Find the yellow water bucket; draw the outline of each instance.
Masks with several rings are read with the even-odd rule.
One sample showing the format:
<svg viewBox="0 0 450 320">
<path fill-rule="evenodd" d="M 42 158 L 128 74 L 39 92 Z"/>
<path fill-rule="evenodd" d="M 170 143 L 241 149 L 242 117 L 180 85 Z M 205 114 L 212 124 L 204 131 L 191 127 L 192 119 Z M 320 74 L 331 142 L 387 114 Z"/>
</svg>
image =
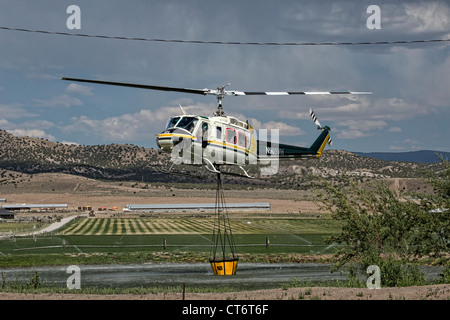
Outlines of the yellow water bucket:
<svg viewBox="0 0 450 320">
<path fill-rule="evenodd" d="M 210 262 L 212 268 L 215 275 L 234 275 L 236 272 L 238 263 L 238 259 L 215 260 L 214 260 L 211 259 Z"/>
</svg>

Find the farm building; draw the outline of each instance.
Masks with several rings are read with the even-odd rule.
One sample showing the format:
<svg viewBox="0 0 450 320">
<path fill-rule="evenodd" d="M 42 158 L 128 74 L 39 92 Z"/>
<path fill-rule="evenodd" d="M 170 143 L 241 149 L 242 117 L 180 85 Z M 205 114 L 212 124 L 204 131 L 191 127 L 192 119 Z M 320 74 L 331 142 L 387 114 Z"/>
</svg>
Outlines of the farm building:
<svg viewBox="0 0 450 320">
<path fill-rule="evenodd" d="M 14 219 L 14 213 L 7 210 L 1 207 L 0 208 L 0 219 Z"/>
<path fill-rule="evenodd" d="M 123 211 L 135 211 L 158 212 L 182 212 L 205 211 L 215 211 L 215 203 L 198 203 L 196 204 L 127 204 Z M 267 202 L 256 202 L 254 203 L 227 203 L 226 206 L 227 210 L 234 211 L 261 210 L 270 210 L 270 204 Z"/>
<path fill-rule="evenodd" d="M 6 204 L 2 206 L 2 207 L 7 210 L 15 211 L 24 210 L 22 211 L 39 210 L 50 210 L 67 209 L 69 205 L 65 204 L 10 204 L 6 205 Z"/>
</svg>

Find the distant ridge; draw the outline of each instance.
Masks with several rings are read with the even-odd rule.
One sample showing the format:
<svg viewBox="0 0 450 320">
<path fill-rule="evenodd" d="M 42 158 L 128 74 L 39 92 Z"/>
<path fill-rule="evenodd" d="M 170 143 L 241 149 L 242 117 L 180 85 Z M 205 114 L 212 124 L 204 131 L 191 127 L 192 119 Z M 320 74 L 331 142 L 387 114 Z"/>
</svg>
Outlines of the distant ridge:
<svg viewBox="0 0 450 320">
<path fill-rule="evenodd" d="M 407 162 L 424 163 L 431 164 L 440 162 L 439 157 L 435 154 L 439 154 L 444 159 L 450 159 L 450 152 L 435 151 L 429 150 L 419 150 L 421 151 L 401 152 L 374 152 L 370 153 L 356 152 L 352 152 L 361 156 L 368 157 L 381 160 L 390 161 L 398 161 Z"/>
<path fill-rule="evenodd" d="M 215 183 L 215 175 L 205 173 L 204 168 L 185 165 L 176 166 L 173 172 L 167 173 L 173 165 L 170 154 L 162 153 L 157 150 L 126 144 L 92 145 L 77 145 L 55 142 L 40 138 L 18 137 L 0 129 L 0 193 L 5 187 L 16 188 L 19 181 L 24 182 L 34 174 L 47 173 L 57 173 L 82 176 L 93 179 L 124 181 L 137 181 L 141 183 L 196 183 L 200 184 Z M 227 185 L 239 185 L 248 187 L 259 187 L 292 188 L 306 190 L 314 189 L 321 178 L 338 183 L 346 183 L 350 180 L 365 181 L 375 179 L 405 179 L 419 181 L 420 187 L 415 181 L 404 188 L 416 190 L 423 185 L 419 180 L 427 176 L 427 172 L 436 172 L 443 169 L 441 163 L 419 163 L 400 161 L 386 161 L 341 150 L 325 150 L 320 159 L 310 158 L 279 163 L 277 174 L 262 177 L 258 166 L 248 166 L 248 172 L 256 178 L 252 180 L 227 174 Z M 417 157 L 413 159 L 408 157 L 408 161 L 419 161 Z M 232 174 L 235 168 L 227 168 Z M 445 153 L 443 157 L 448 157 L 450 153 Z M 433 151 L 427 152 L 433 156 Z"/>
</svg>

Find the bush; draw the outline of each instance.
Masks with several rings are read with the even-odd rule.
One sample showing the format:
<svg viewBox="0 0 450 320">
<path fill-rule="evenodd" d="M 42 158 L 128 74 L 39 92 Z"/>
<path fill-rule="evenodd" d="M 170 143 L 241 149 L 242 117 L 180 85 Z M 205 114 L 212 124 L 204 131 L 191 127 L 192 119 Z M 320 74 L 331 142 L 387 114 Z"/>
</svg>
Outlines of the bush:
<svg viewBox="0 0 450 320">
<path fill-rule="evenodd" d="M 321 201 L 328 210 L 332 212 L 332 217 L 340 222 L 342 227 L 341 233 L 327 239 L 328 244 L 334 243 L 345 244 L 336 253 L 339 257 L 339 262 L 335 265 L 335 269 L 357 262 L 364 273 L 368 265 L 378 265 L 381 270 L 381 281 L 383 286 L 412 285 L 419 285 L 425 283 L 425 277 L 418 266 L 413 264 L 423 257 L 432 257 L 435 263 L 445 265 L 443 277 L 448 283 L 449 247 L 450 221 L 449 216 L 450 182 L 449 184 L 450 169 L 447 161 L 442 161 L 444 168 L 440 177 L 432 176 L 429 181 L 434 186 L 435 192 L 430 195 L 422 195 L 415 198 L 401 198 L 383 182 L 376 182 L 369 190 L 363 189 L 361 185 L 353 184 L 349 187 L 335 187 L 330 184 L 325 184 L 325 192 L 320 195 Z"/>
<path fill-rule="evenodd" d="M 409 258 L 412 252 L 411 241 L 412 231 L 417 223 L 420 210 L 419 206 L 409 201 L 402 201 L 382 182 L 378 182 L 372 191 L 363 190 L 354 184 L 349 188 L 327 186 L 328 196 L 321 198 L 332 213 L 332 218 L 341 222 L 342 230 L 340 234 L 327 239 L 328 244 L 335 243 L 346 244 L 337 253 L 342 256 L 339 264 L 343 265 L 351 261 L 367 257 L 380 257 L 388 253 L 394 253 L 402 259 Z"/>
<path fill-rule="evenodd" d="M 391 287 L 398 286 L 425 285 L 426 279 L 425 275 L 418 264 L 407 264 L 402 260 L 396 259 L 390 255 L 386 257 L 370 257 L 364 256 L 360 263 L 360 269 L 365 272 L 370 265 L 376 265 L 380 268 L 381 286 Z"/>
</svg>

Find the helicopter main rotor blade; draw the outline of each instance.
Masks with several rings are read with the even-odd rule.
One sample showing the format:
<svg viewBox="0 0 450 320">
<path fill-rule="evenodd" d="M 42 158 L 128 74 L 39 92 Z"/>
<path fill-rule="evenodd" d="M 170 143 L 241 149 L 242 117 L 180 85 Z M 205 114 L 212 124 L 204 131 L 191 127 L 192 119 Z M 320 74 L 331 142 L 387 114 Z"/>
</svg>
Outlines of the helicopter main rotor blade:
<svg viewBox="0 0 450 320">
<path fill-rule="evenodd" d="M 261 91 L 257 92 L 248 91 L 224 90 L 225 86 L 214 89 L 200 89 L 184 88 L 138 84 L 118 82 L 72 78 L 63 77 L 62 80 L 81 82 L 99 84 L 119 86 L 136 88 L 153 90 L 178 92 L 195 94 L 206 95 L 214 95 L 220 98 L 227 96 L 265 95 L 272 96 L 295 95 L 340 95 L 371 94 L 371 92 L 336 91 L 321 92 L 309 91 L 296 91 L 274 92 L 265 92 Z"/>
<path fill-rule="evenodd" d="M 329 91 L 325 92 L 305 91 L 301 91 L 295 92 L 291 91 L 279 92 L 257 92 L 237 91 L 225 91 L 226 94 L 231 95 L 239 96 L 250 95 L 263 95 L 274 96 L 297 95 L 347 95 L 368 94 L 372 94 L 372 92 L 365 92 L 343 91 Z"/>
<path fill-rule="evenodd" d="M 205 89 L 198 89 L 182 88 L 162 86 L 158 86 L 138 84 L 118 82 L 105 81 L 95 80 L 83 79 L 71 78 L 67 78 L 63 77 L 62 80 L 81 82 L 99 84 L 119 86 L 136 88 L 154 90 L 167 91 L 171 91 L 187 93 L 196 94 L 206 95 L 211 90 Z"/>
</svg>

